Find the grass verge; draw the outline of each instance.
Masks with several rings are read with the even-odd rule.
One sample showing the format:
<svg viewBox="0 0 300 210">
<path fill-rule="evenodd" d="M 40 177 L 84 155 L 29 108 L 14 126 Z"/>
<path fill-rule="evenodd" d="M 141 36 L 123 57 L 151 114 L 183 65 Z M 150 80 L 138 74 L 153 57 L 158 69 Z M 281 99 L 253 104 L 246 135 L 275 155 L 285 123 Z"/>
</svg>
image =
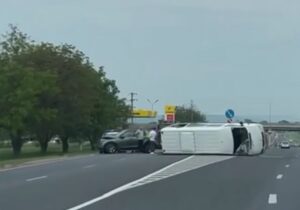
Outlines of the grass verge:
<svg viewBox="0 0 300 210">
<path fill-rule="evenodd" d="M 21 155 L 17 157 L 13 156 L 12 148 L 0 148 L 0 169 L 7 168 L 9 168 L 21 165 L 28 164 L 33 161 L 41 161 L 49 159 L 53 159 L 62 157 L 67 156 L 74 156 L 78 155 L 94 153 L 96 151 L 91 151 L 89 145 L 87 144 L 82 147 L 80 150 L 80 146 L 76 143 L 70 143 L 69 146 L 69 153 L 65 154 L 61 152 L 61 145 L 57 144 L 53 144 L 49 143 L 48 150 L 46 154 L 41 154 L 40 149 L 40 147 L 34 144 L 27 144 L 23 145 Z"/>
</svg>

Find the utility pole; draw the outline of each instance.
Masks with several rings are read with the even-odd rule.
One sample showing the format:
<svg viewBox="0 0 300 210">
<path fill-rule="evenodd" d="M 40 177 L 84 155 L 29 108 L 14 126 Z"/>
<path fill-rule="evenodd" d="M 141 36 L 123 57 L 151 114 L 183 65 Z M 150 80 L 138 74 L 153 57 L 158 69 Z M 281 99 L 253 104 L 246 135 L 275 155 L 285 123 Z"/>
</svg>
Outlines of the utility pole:
<svg viewBox="0 0 300 210">
<path fill-rule="evenodd" d="M 191 100 L 191 122 L 193 122 L 194 118 L 194 107 L 193 100 Z"/>
<path fill-rule="evenodd" d="M 271 124 L 272 120 L 271 116 L 272 114 L 272 103 L 269 103 L 269 124 Z"/>
<path fill-rule="evenodd" d="M 130 95 L 131 109 L 131 124 L 133 124 L 133 115 L 134 101 L 138 100 L 133 97 L 136 95 L 137 95 L 137 93 L 131 92 Z"/>
</svg>

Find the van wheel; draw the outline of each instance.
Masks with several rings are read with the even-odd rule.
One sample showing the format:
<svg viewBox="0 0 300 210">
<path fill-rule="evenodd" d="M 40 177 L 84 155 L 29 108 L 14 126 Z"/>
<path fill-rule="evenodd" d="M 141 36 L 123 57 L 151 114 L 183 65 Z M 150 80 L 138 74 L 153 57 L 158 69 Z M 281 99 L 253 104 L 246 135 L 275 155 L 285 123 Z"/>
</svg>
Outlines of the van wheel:
<svg viewBox="0 0 300 210">
<path fill-rule="evenodd" d="M 104 149 L 105 153 L 107 153 L 112 154 L 117 152 L 118 150 L 116 145 L 114 144 L 110 144 L 112 143 L 108 144 L 107 144 Z"/>
<path fill-rule="evenodd" d="M 155 144 L 156 143 L 150 142 L 146 144 L 144 148 L 144 152 L 147 153 L 151 153 L 155 151 Z"/>
</svg>

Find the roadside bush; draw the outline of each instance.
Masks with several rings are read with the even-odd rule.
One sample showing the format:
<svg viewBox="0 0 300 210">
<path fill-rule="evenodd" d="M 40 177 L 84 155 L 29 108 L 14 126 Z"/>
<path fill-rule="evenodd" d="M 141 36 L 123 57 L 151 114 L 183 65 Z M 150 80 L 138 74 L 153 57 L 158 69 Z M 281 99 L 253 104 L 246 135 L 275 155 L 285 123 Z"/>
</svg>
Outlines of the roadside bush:
<svg viewBox="0 0 300 210">
<path fill-rule="evenodd" d="M 11 141 L 9 140 L 3 140 L 5 141 L 0 141 L 0 148 L 10 148 L 11 146 Z"/>
</svg>

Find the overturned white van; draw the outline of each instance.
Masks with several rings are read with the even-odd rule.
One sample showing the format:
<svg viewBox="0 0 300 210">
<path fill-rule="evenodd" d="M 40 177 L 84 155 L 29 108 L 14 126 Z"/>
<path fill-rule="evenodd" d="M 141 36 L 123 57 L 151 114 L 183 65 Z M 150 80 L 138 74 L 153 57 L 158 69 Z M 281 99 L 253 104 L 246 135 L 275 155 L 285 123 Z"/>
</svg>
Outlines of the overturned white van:
<svg viewBox="0 0 300 210">
<path fill-rule="evenodd" d="M 259 125 L 250 125 L 245 126 L 238 124 L 203 123 L 198 123 L 194 124 L 181 124 L 168 127 L 161 130 L 161 136 L 163 153 L 168 154 L 239 154 L 244 154 L 249 155 L 258 154 L 263 151 L 263 139 Z"/>
</svg>

